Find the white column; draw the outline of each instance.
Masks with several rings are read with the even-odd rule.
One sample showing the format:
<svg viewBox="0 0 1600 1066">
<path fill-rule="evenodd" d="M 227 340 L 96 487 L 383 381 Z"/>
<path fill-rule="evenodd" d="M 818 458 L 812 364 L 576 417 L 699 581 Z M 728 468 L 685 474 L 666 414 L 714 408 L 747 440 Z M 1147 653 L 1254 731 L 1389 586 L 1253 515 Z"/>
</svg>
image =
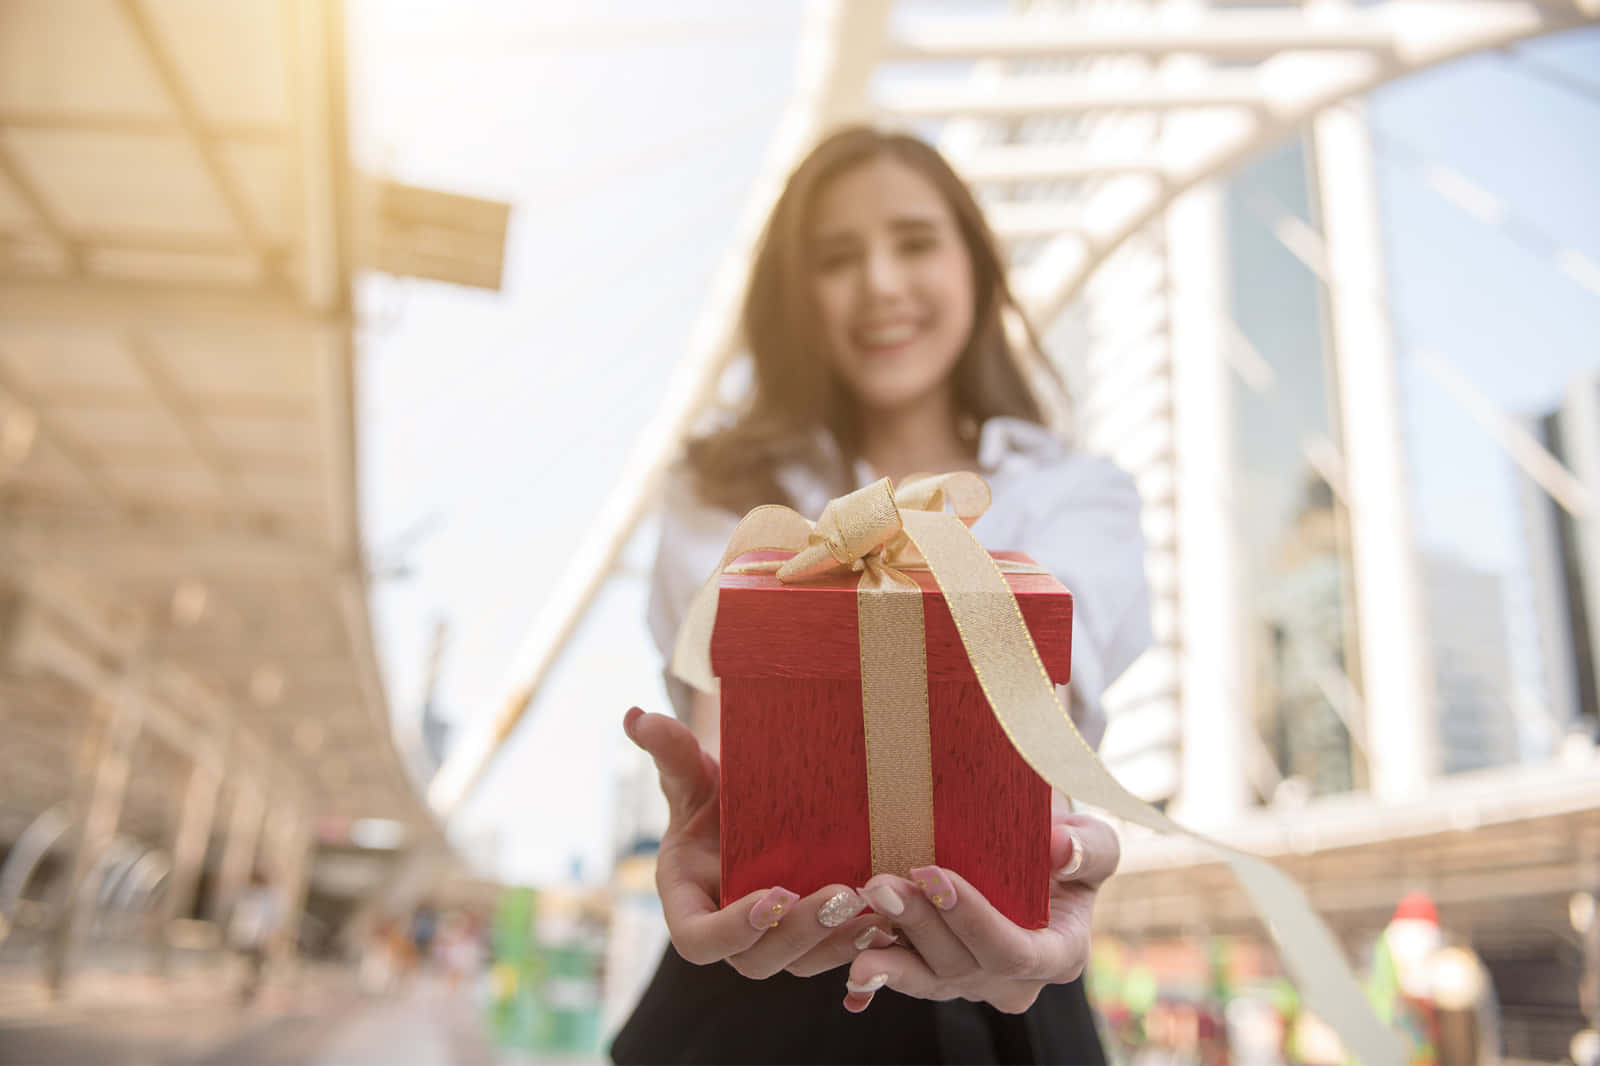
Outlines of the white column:
<svg viewBox="0 0 1600 1066">
<path fill-rule="evenodd" d="M 1236 464 L 1229 372 L 1224 353 L 1228 300 L 1221 188 L 1209 183 L 1182 196 L 1167 213 L 1174 431 L 1177 477 L 1177 521 L 1182 745 L 1179 815 L 1189 825 L 1214 828 L 1239 818 L 1251 801 L 1246 773 L 1247 730 L 1253 728 L 1242 684 L 1245 640 L 1239 585 L 1233 484 Z"/>
<path fill-rule="evenodd" d="M 172 840 L 172 867 L 167 888 L 161 904 L 160 921 L 155 933 L 155 968 L 158 973 L 167 973 L 170 956 L 168 939 L 172 922 L 186 917 L 193 907 L 212 830 L 217 796 L 221 782 L 219 770 L 209 759 L 203 758 L 192 765 L 182 796 Z"/>
<path fill-rule="evenodd" d="M 81 750 L 72 802 L 71 847 L 66 879 L 57 902 L 45 963 L 47 985 L 55 997 L 63 994 L 81 934 L 91 918 L 98 899 L 89 880 L 115 836 L 122 811 L 133 751 L 143 724 L 144 666 L 137 658 L 126 665 L 108 706 L 98 706 Z"/>
<path fill-rule="evenodd" d="M 1559 418 L 1560 445 L 1566 465 L 1589 492 L 1591 499 L 1600 500 L 1600 375 L 1584 374 L 1571 381 L 1567 387 Z M 1573 650 L 1579 654 L 1587 653 L 1592 664 L 1600 665 L 1600 521 L 1592 516 L 1570 518 L 1583 606 L 1587 613 L 1589 648 Z M 1572 714 L 1560 724 L 1570 730 L 1582 709 L 1573 700 Z M 1568 515 L 1558 513 L 1555 520 L 1567 521 Z M 1564 642 L 1570 643 L 1576 639 L 1575 634 Z"/>
<path fill-rule="evenodd" d="M 283 909 L 279 940 L 275 947 L 275 955 L 279 961 L 298 958 L 298 942 L 309 885 L 312 841 L 312 825 L 303 803 L 279 800 L 271 817 L 267 843 L 270 850 L 267 871 L 270 883 Z"/>
<path fill-rule="evenodd" d="M 1393 347 L 1387 309 L 1386 284 L 1371 145 L 1363 114 L 1353 106 L 1326 109 L 1312 123 L 1326 260 L 1326 277 L 1346 469 L 1356 604 L 1372 791 L 1382 801 L 1417 796 L 1438 772 L 1438 748 L 1431 663 L 1410 514 Z"/>
<path fill-rule="evenodd" d="M 210 918 L 226 927 L 233 905 L 255 868 L 265 812 L 265 799 L 258 783 L 250 777 L 234 781 L 227 831 L 217 879 L 208 907 Z M 239 758 L 236 752 L 229 760 Z"/>
</svg>

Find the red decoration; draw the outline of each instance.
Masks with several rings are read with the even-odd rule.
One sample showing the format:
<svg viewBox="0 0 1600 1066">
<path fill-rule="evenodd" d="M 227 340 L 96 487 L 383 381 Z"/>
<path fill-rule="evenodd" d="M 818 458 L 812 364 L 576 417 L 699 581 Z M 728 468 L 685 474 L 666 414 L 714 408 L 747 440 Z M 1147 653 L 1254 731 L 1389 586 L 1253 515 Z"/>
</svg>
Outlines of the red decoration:
<svg viewBox="0 0 1600 1066">
<path fill-rule="evenodd" d="M 784 586 L 772 575 L 723 574 L 711 651 L 713 667 L 721 682 L 721 818 L 722 900 L 725 905 L 755 890 L 780 885 L 803 895 L 835 882 L 858 887 L 872 876 L 857 626 L 856 575 Z M 1003 913 L 1023 927 L 1041 928 L 1048 920 L 1050 787 L 1022 760 L 994 720 L 936 582 L 928 572 L 909 572 L 922 587 L 929 696 L 936 862 L 961 874 Z M 1006 574 L 1048 673 L 1057 685 L 1069 678 L 1072 595 L 1048 574 Z M 745 559 L 785 558 L 786 552 L 757 552 Z M 1032 562 L 1018 553 L 993 553 L 996 558 Z"/>
</svg>

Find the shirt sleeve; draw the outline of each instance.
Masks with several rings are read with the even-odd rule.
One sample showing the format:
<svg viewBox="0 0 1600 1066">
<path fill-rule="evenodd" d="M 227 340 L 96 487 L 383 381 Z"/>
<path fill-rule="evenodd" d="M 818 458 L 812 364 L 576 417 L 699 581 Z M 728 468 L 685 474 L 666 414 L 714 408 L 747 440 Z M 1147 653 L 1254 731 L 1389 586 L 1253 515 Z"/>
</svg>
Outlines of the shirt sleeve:
<svg viewBox="0 0 1600 1066">
<path fill-rule="evenodd" d="M 1041 502 L 1036 516 L 1024 526 L 1022 549 L 1058 578 L 1073 593 L 1072 680 L 1066 688 L 1071 714 L 1086 740 L 1097 748 L 1107 725 L 1101 695 L 1152 642 L 1149 592 L 1144 567 L 1144 541 L 1140 519 L 1140 501 L 1132 478 L 1106 459 L 1073 454 L 1042 472 L 1036 496 Z"/>
<path fill-rule="evenodd" d="M 660 516 L 660 531 L 647 605 L 647 626 L 662 658 L 664 683 L 676 715 L 687 721 L 693 689 L 670 673 L 670 663 L 677 635 L 694 596 L 720 558 L 738 521 L 737 516 L 702 502 L 694 490 L 692 477 L 681 465 L 668 473 Z"/>
</svg>

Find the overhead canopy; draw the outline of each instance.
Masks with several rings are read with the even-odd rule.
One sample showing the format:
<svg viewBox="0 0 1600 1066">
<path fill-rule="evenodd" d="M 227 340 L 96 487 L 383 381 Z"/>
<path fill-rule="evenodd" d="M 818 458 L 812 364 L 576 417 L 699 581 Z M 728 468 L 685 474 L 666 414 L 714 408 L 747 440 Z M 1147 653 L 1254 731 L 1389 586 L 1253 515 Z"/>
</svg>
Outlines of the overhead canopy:
<svg viewBox="0 0 1600 1066">
<path fill-rule="evenodd" d="M 347 167 L 341 5 L 317 0 L 11 0 L 0 7 L 0 599 L 0 693 L 2 833 L 64 796 L 92 699 L 138 698 L 152 754 L 135 762 L 126 818 L 135 830 L 182 789 L 173 775 L 196 760 L 215 759 L 229 781 L 251 776 L 272 796 L 288 796 L 310 816 L 398 818 L 420 834 L 434 831 L 397 753 L 371 643 L 357 518 L 351 313 L 353 194 Z"/>
</svg>

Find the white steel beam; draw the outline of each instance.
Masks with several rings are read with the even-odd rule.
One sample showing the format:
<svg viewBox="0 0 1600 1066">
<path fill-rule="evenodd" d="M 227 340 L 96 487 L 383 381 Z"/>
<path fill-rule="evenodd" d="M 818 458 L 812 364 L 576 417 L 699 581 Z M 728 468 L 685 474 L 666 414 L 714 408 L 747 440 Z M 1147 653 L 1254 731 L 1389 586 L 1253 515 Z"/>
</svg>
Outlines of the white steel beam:
<svg viewBox="0 0 1600 1066">
<path fill-rule="evenodd" d="M 23 619 L 10 657 L 21 672 L 42 671 L 67 681 L 99 696 L 107 690 L 114 678 L 96 655 L 68 639 L 39 614 L 28 614 Z M 197 734 L 188 718 L 162 701 L 151 701 L 146 706 L 142 717 L 145 728 L 173 750 L 198 759 L 219 749 L 214 738 Z M 52 723 L 59 726 L 59 718 Z"/>
<path fill-rule="evenodd" d="M 134 520 L 108 514 L 105 509 L 90 507 L 64 508 L 24 499 L 13 500 L 1 511 L 12 549 L 32 561 L 49 557 L 65 559 L 81 572 L 114 571 L 133 577 L 187 570 L 226 581 L 284 577 L 297 574 L 312 577 L 332 572 L 335 561 L 331 550 L 321 543 L 257 532 L 246 522 L 226 520 L 249 516 L 230 511 L 211 520 L 187 519 L 177 512 L 149 512 Z"/>
<path fill-rule="evenodd" d="M 77 281 L 71 282 L 45 281 L 0 275 L 0 337 L 8 326 L 101 324 L 124 328 L 189 327 L 229 330 L 282 330 L 285 348 L 303 344 L 306 331 L 328 324 L 350 325 L 350 315 L 343 310 L 310 311 L 289 293 L 247 289 L 231 290 L 193 285 Z"/>
<path fill-rule="evenodd" d="M 191 400 L 185 396 L 167 372 L 149 341 L 143 335 L 128 338 L 125 346 L 131 360 L 143 375 L 146 383 L 189 442 L 194 452 L 211 473 L 221 494 L 238 498 L 243 496 L 235 467 Z"/>
<path fill-rule="evenodd" d="M 236 256 L 249 253 L 236 239 L 209 235 L 193 235 L 157 232 L 124 232 L 116 230 L 91 230 L 79 229 L 74 231 L 74 244 L 87 255 L 97 251 L 122 252 L 145 252 L 160 255 L 191 256 Z M 283 246 L 275 244 L 268 244 L 269 254 L 280 256 L 286 251 Z"/>
<path fill-rule="evenodd" d="M 300 180 L 300 291 L 308 306 L 325 313 L 344 306 L 349 301 L 344 267 L 349 257 L 343 245 L 344 227 L 352 221 L 342 217 L 348 198 L 348 174 L 335 139 L 344 132 L 334 127 L 343 122 L 344 103 L 342 79 L 339 20 L 343 18 L 342 3 L 326 3 L 315 0 L 287 0 L 286 65 L 298 137 L 293 150 Z"/>
<path fill-rule="evenodd" d="M 1316 118 L 1313 129 L 1327 272 L 1326 286 L 1341 417 L 1363 695 L 1368 711 L 1370 781 L 1375 797 L 1393 801 L 1420 796 L 1440 769 L 1430 650 L 1407 492 L 1398 388 L 1388 316 L 1375 175 L 1364 117 L 1348 109 L 1328 109 Z"/>
<path fill-rule="evenodd" d="M 1245 691 L 1244 620 L 1239 581 L 1234 479 L 1237 462 L 1233 446 L 1231 382 L 1225 355 L 1228 296 L 1222 192 L 1213 184 L 1187 192 L 1167 213 L 1167 230 L 1171 285 L 1172 380 L 1179 536 L 1184 554 L 1207 563 L 1178 567 L 1183 734 L 1180 806 L 1185 822 L 1208 830 L 1234 822 L 1251 800 L 1246 764 L 1238 754 L 1248 750 L 1249 717 L 1242 698 Z"/>
<path fill-rule="evenodd" d="M 172 106 L 214 185 L 223 199 L 244 244 L 253 252 L 265 274 L 272 264 L 272 249 L 237 184 L 225 166 L 178 71 L 172 56 L 158 35 L 140 0 L 121 0 L 120 6 L 124 16 L 133 29 Z"/>
<path fill-rule="evenodd" d="M 181 122 L 166 118 L 51 109 L 0 107 L 0 129 L 17 129 L 56 132 L 93 133 L 156 137 L 169 137 L 187 132 Z M 222 121 L 204 120 L 203 129 L 209 139 L 248 142 L 269 146 L 280 144 L 286 136 L 285 128 L 274 124 L 238 120 Z"/>
<path fill-rule="evenodd" d="M 1277 88 L 1263 114 L 1252 121 L 1234 124 L 1214 119 L 1217 129 L 1204 148 L 1175 161 L 1164 188 L 1143 202 L 1131 202 L 1113 215 L 1091 212 L 1106 222 L 1084 254 L 1063 255 L 1054 270 L 1030 276 L 1028 309 L 1033 320 L 1047 327 L 1076 296 L 1087 279 L 1115 249 L 1162 213 L 1181 192 L 1242 163 L 1256 152 L 1292 133 L 1317 112 L 1401 77 L 1465 56 L 1600 20 L 1600 5 L 1566 7 L 1528 2 L 1408 2 L 1393 0 L 1384 6 L 1385 17 L 1394 29 L 1396 45 L 1393 62 L 1343 63 L 1331 71 L 1323 66 L 1316 80 L 1297 84 L 1294 55 L 1279 55 L 1269 85 Z"/>
<path fill-rule="evenodd" d="M 205 910 L 211 919 L 218 922 L 225 920 L 234 901 L 246 883 L 257 860 L 258 844 L 267 807 L 267 796 L 259 780 L 250 776 L 244 767 L 229 767 L 232 793 L 223 852 L 217 877 Z"/>
<path fill-rule="evenodd" d="M 1077 203 L 1055 200 L 1031 200 L 994 202 L 985 206 L 984 212 L 995 235 L 1003 241 L 1012 241 L 1029 238 L 1058 236 L 1062 234 L 1082 233 L 1086 226 L 1081 206 Z"/>
<path fill-rule="evenodd" d="M 993 82 L 917 83 L 886 88 L 877 99 L 881 111 L 895 118 L 910 119 L 961 117 L 1009 118 L 1123 110 L 1165 111 L 1200 108 L 1240 108 L 1253 110 L 1265 107 L 1269 101 L 1253 72 L 1216 74 L 1196 84 L 1169 83 L 1158 79 L 1103 78 L 1092 75 L 1034 75 L 1005 78 Z"/>
<path fill-rule="evenodd" d="M 127 505 L 122 493 L 108 478 L 101 462 L 64 426 L 9 372 L 0 365 L 0 398 L 29 413 L 37 430 L 66 458 L 109 507 L 119 511 L 126 511 Z"/>
<path fill-rule="evenodd" d="M 18 162 L 12 149 L 0 138 L 0 175 L 7 180 L 34 215 L 39 228 L 65 249 L 71 273 L 81 273 L 83 249 L 70 233 Z"/>
<path fill-rule="evenodd" d="M 192 764 L 183 791 L 171 840 L 172 868 L 159 905 L 159 922 L 154 931 L 155 967 L 158 973 L 166 974 L 170 960 L 169 931 L 173 922 L 187 917 L 195 902 L 213 823 L 222 770 L 219 760 L 200 760 Z"/>
<path fill-rule="evenodd" d="M 1198 53 L 1218 59 L 1260 59 L 1284 51 L 1334 50 L 1385 53 L 1392 48 L 1393 34 L 1380 18 L 1351 18 L 1329 23 L 1307 18 L 1300 10 L 1281 10 L 1207 14 L 1204 20 L 1188 22 L 1145 20 L 1135 22 L 1076 17 L 1033 17 L 926 21 L 898 30 L 888 45 L 887 58 L 907 60 L 974 59 L 1047 59 L 1109 55 L 1133 55 L 1154 58 L 1177 53 Z"/>
<path fill-rule="evenodd" d="M 187 630 L 166 632 L 152 641 L 152 650 L 164 659 L 178 663 L 218 668 L 233 662 L 246 670 L 253 670 L 266 661 L 276 660 L 289 662 L 306 661 L 310 663 L 337 661 L 347 656 L 348 652 L 342 633 L 322 633 L 306 635 L 279 628 L 269 631 L 240 634 L 195 632 Z"/>
<path fill-rule="evenodd" d="M 1411 359 L 1441 386 L 1515 462 L 1521 471 L 1580 523 L 1593 523 L 1595 516 L 1593 495 L 1582 481 L 1545 448 L 1525 426 L 1506 414 L 1448 362 L 1432 351 L 1420 349 L 1410 352 Z M 1585 453 L 1573 453 L 1577 459 Z"/>
<path fill-rule="evenodd" d="M 210 535 L 180 542 L 166 540 L 162 529 L 182 528 L 178 526 L 131 528 L 125 536 L 76 525 L 37 523 L 12 529 L 10 544 L 18 554 L 32 560 L 52 560 L 69 563 L 80 572 L 113 582 L 154 580 L 176 582 L 187 579 L 245 582 L 280 581 L 335 573 L 335 561 L 327 550 L 231 534 Z"/>
<path fill-rule="evenodd" d="M 1168 165 L 1158 156 L 1150 152 L 1112 152 L 1075 145 L 1053 144 L 1013 144 L 978 148 L 959 165 L 962 178 L 973 184 L 1032 183 L 1133 174 L 1164 175 Z"/>
<path fill-rule="evenodd" d="M 72 801 L 73 812 L 69 825 L 71 857 L 53 919 L 45 966 L 47 983 L 54 996 L 62 996 L 75 950 L 96 899 L 88 889 L 90 875 L 113 840 L 122 811 L 133 752 L 143 721 L 145 671 L 143 662 L 136 658 L 125 666 L 113 701 L 94 721 L 81 751 Z"/>
</svg>

